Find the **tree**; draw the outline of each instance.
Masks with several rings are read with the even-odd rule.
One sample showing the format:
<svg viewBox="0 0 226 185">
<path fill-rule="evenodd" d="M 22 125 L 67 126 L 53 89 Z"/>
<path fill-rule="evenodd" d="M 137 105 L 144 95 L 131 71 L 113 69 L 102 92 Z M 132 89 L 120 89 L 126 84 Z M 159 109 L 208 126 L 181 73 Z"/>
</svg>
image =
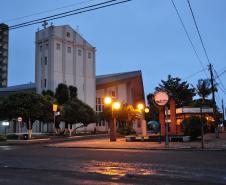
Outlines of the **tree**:
<svg viewBox="0 0 226 185">
<path fill-rule="evenodd" d="M 42 93 L 43 96 L 47 96 L 54 97 L 54 92 L 50 90 L 45 90 L 47 91 L 43 90 Z"/>
<path fill-rule="evenodd" d="M 210 79 L 201 79 L 197 81 L 199 82 L 198 83 L 196 87 L 197 93 L 203 100 L 210 95 L 212 91 L 211 90 L 211 84 Z"/>
<path fill-rule="evenodd" d="M 62 83 L 58 85 L 56 89 L 55 96 L 59 105 L 63 105 L 65 103 L 69 100 L 69 90 L 66 84 L 62 84 Z"/>
<path fill-rule="evenodd" d="M 71 86 L 69 86 L 69 95 L 71 99 L 77 98 L 77 87 Z"/>
<path fill-rule="evenodd" d="M 18 117 L 22 117 L 24 122 L 29 132 L 29 138 L 31 138 L 32 130 L 32 126 L 35 121 L 40 119 L 43 114 L 43 105 L 43 101 L 42 96 L 37 94 L 33 92 L 20 92 L 22 93 L 18 93 L 10 94 L 3 102 L 3 107 L 2 109 L 6 118 L 10 120 L 16 119 Z"/>
<path fill-rule="evenodd" d="M 65 103 L 61 112 L 62 117 L 61 119 L 66 122 L 65 123 L 66 127 L 69 125 L 71 126 L 74 124 L 81 123 L 81 125 L 74 129 L 75 130 L 81 127 L 87 126 L 88 124 L 93 123 L 97 121 L 95 112 L 93 110 L 90 106 L 84 103 L 78 99 L 74 99 L 70 101 L 69 101 L 66 103 Z M 70 130 L 70 135 L 73 130 L 71 129 Z"/>
<path fill-rule="evenodd" d="M 201 122 L 203 123 L 204 127 L 204 133 L 207 129 L 207 120 L 204 118 L 202 118 L 202 121 L 199 117 L 195 116 L 192 116 L 192 117 L 184 119 L 182 122 L 183 130 L 184 130 L 184 134 L 189 136 L 192 138 L 190 139 L 195 139 L 201 135 Z"/>
<path fill-rule="evenodd" d="M 183 81 L 179 78 L 178 77 L 174 78 L 170 76 L 172 75 L 168 75 L 168 79 L 166 81 L 162 80 L 161 81 L 161 85 L 160 83 L 158 87 L 156 87 L 156 90 L 165 90 L 170 93 L 171 96 L 173 96 L 176 102 L 176 106 L 179 107 L 187 106 L 188 104 L 192 102 L 192 100 L 195 95 L 195 90 L 194 88 L 190 88 L 189 83 L 188 85 L 187 81 Z"/>
<path fill-rule="evenodd" d="M 147 100 L 149 107 L 150 110 L 148 114 L 149 116 L 148 118 L 150 119 L 146 121 L 149 121 L 153 120 L 158 121 L 159 119 L 159 111 L 158 107 L 154 104 L 153 100 L 154 94 L 150 93 L 147 95 Z"/>
</svg>

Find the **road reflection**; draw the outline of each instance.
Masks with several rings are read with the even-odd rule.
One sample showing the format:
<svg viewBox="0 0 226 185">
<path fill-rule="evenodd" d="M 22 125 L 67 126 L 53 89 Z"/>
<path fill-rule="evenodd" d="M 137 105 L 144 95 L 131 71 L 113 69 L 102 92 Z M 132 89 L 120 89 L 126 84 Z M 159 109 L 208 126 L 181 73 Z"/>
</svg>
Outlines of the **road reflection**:
<svg viewBox="0 0 226 185">
<path fill-rule="evenodd" d="M 156 171 L 151 169 L 142 168 L 141 166 L 134 164 L 129 163 L 113 162 L 101 162 L 93 161 L 83 168 L 84 172 L 89 172 L 102 174 L 111 176 L 115 176 L 122 177 L 128 175 L 155 175 L 156 173 Z"/>
<path fill-rule="evenodd" d="M 15 149 L 15 147 L 11 146 L 0 146 L 0 151 L 7 151 Z"/>
</svg>

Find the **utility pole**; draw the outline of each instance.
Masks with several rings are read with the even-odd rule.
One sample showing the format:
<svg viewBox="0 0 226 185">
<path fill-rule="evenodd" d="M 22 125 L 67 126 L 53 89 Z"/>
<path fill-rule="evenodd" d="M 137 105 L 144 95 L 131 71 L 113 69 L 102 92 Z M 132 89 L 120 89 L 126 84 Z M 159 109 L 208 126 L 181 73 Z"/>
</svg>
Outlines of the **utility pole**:
<svg viewBox="0 0 226 185">
<path fill-rule="evenodd" d="M 225 117 L 225 113 L 224 102 L 222 98 L 222 116 L 223 122 L 224 124 Z"/>
<path fill-rule="evenodd" d="M 216 118 L 216 108 L 215 93 L 214 80 L 212 67 L 213 67 L 211 63 L 207 66 L 209 67 L 211 84 L 212 98 L 213 114 L 215 128 L 215 132 L 216 138 L 219 138 L 218 125 Z"/>
</svg>

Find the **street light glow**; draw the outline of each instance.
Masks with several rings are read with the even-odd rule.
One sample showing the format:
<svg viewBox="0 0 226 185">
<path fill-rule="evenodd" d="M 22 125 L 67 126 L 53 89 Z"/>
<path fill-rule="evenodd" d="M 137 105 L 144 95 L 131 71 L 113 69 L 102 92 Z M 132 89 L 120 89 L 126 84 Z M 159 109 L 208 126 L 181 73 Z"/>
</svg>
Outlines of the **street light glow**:
<svg viewBox="0 0 226 185">
<path fill-rule="evenodd" d="M 144 113 L 149 113 L 149 108 L 146 107 L 144 111 L 146 112 Z"/>
<path fill-rule="evenodd" d="M 2 124 L 4 126 L 9 126 L 9 122 L 7 121 L 3 121 Z"/>
<path fill-rule="evenodd" d="M 107 104 L 111 104 L 112 102 L 112 98 L 111 97 L 107 97 L 104 99 L 104 103 Z"/>
<path fill-rule="evenodd" d="M 141 103 L 140 102 L 137 106 L 137 107 L 139 110 L 143 110 L 144 109 L 144 105 Z"/>
<path fill-rule="evenodd" d="M 120 109 L 121 105 L 119 102 L 114 102 L 113 105 L 113 109 L 117 109 L 115 110 Z"/>
</svg>

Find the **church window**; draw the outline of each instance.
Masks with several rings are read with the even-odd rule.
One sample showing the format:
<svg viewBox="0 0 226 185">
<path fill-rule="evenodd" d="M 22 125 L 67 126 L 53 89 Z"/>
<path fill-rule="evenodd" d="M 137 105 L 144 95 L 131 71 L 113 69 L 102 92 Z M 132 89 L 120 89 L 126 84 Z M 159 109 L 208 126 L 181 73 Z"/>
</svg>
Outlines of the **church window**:
<svg viewBox="0 0 226 185">
<path fill-rule="evenodd" d="M 96 98 L 96 112 L 102 112 L 104 108 L 104 103 L 103 98 L 98 98 L 100 97 Z"/>
<path fill-rule="evenodd" d="M 46 56 L 44 59 L 44 64 L 47 65 L 48 58 Z"/>
<path fill-rule="evenodd" d="M 58 42 L 56 45 L 57 50 L 60 50 L 60 44 Z"/>
<path fill-rule="evenodd" d="M 68 31 L 66 35 L 68 36 L 66 37 L 70 37 L 70 33 Z"/>
<path fill-rule="evenodd" d="M 46 88 L 47 84 L 47 80 L 45 78 L 44 80 L 44 88 Z"/>
<path fill-rule="evenodd" d="M 88 52 L 88 57 L 90 60 L 92 56 L 90 52 Z"/>
<path fill-rule="evenodd" d="M 67 47 L 67 52 L 70 53 L 71 53 L 71 47 Z"/>
<path fill-rule="evenodd" d="M 78 49 L 78 55 L 81 56 L 82 54 L 82 50 L 80 49 Z"/>
</svg>

